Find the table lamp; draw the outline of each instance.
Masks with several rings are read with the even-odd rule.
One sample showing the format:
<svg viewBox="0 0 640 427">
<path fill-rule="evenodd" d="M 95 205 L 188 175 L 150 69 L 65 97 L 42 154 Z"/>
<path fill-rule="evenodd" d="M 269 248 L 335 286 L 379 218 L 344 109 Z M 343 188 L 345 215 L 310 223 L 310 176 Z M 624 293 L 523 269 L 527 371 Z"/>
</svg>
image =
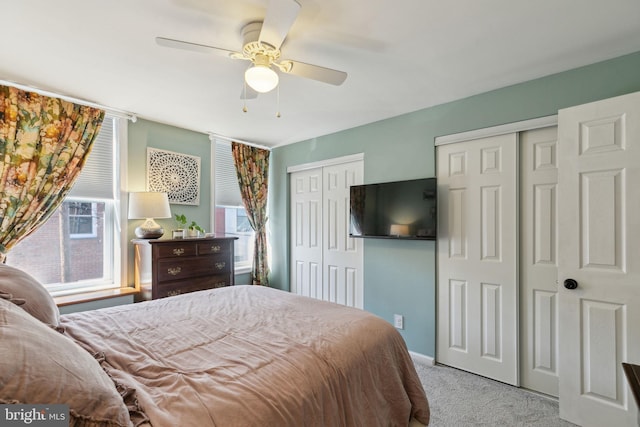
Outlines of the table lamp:
<svg viewBox="0 0 640 427">
<path fill-rule="evenodd" d="M 172 218 L 167 193 L 155 192 L 131 192 L 129 195 L 128 219 L 145 219 L 144 223 L 135 228 L 135 234 L 138 238 L 151 239 L 159 238 L 164 234 L 164 230 L 160 225 L 155 222 L 154 218 Z"/>
</svg>

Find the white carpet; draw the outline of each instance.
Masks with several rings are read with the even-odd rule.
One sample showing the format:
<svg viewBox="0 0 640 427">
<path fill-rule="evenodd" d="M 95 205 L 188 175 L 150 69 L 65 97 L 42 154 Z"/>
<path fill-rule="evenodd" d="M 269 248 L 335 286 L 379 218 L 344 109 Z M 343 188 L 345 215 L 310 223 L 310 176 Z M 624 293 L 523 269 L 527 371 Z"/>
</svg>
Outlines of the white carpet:
<svg viewBox="0 0 640 427">
<path fill-rule="evenodd" d="M 430 366 L 416 361 L 415 365 L 430 403 L 431 417 L 430 427 L 503 426 L 569 427 L 575 425 L 560 419 L 558 415 L 558 404 L 556 400 L 463 371 L 440 365 Z"/>
</svg>

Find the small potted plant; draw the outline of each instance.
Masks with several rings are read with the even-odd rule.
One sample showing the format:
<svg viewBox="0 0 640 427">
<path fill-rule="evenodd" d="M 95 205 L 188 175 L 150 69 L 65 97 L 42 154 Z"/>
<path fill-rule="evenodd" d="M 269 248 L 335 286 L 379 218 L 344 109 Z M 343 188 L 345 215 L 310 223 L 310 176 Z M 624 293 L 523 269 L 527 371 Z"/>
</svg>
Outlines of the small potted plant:
<svg viewBox="0 0 640 427">
<path fill-rule="evenodd" d="M 191 221 L 191 225 L 187 226 L 188 220 L 184 214 L 175 214 L 175 218 L 180 228 L 174 230 L 173 235 L 174 238 L 187 237 L 199 237 L 200 233 L 205 234 L 204 229 L 198 225 L 195 221 Z"/>
<path fill-rule="evenodd" d="M 201 232 L 203 236 L 205 232 L 203 228 L 198 225 L 195 221 L 192 221 L 187 230 L 188 236 L 191 237 L 199 237 Z"/>
</svg>

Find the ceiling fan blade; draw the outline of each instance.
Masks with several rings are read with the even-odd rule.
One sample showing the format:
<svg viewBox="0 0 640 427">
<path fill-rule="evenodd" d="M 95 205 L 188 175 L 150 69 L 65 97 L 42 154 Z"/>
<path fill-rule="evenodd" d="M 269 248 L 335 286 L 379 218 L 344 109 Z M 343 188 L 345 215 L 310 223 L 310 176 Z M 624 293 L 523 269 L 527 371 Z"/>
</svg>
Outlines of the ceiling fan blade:
<svg viewBox="0 0 640 427">
<path fill-rule="evenodd" d="M 267 43 L 278 49 L 279 49 L 287 35 L 297 16 L 301 5 L 296 0 L 271 0 L 269 4 L 259 37 L 259 41 Z"/>
<path fill-rule="evenodd" d="M 286 69 L 280 69 L 283 71 L 294 75 L 319 81 L 337 86 L 342 84 L 347 79 L 347 73 L 345 72 L 314 65 L 304 63 L 296 61 L 287 60 L 280 63 L 286 66 Z"/>
<path fill-rule="evenodd" d="M 220 55 L 228 57 L 237 57 L 237 55 L 242 56 L 241 53 L 225 49 L 189 42 L 160 37 L 156 37 L 156 43 L 161 46 L 202 53 Z"/>
</svg>

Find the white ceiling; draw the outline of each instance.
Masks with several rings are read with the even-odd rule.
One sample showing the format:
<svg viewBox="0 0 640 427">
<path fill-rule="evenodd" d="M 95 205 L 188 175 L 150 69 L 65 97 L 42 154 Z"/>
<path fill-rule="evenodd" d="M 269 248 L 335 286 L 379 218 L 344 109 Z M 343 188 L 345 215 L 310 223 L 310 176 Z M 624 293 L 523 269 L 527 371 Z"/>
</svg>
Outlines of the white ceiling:
<svg viewBox="0 0 640 427">
<path fill-rule="evenodd" d="M 342 130 L 502 87 L 630 53 L 640 51 L 640 0 L 397 0 L 298 0 L 302 7 L 282 48 L 283 57 L 345 71 L 349 76 L 342 86 L 334 86 L 290 75 L 281 75 L 279 92 L 281 117 L 276 119 L 277 99 L 276 90 L 247 102 L 248 113 L 242 113 L 242 74 L 248 63 L 228 58 L 161 47 L 155 43 L 156 35 L 235 50 L 242 49 L 241 29 L 245 23 L 263 19 L 269 0 L 62 0 L 19 0 L 5 3 L 0 31 L 0 79 L 6 80 L 134 113 L 139 117 L 205 133 L 212 133 L 269 146 L 287 144 Z"/>
</svg>

